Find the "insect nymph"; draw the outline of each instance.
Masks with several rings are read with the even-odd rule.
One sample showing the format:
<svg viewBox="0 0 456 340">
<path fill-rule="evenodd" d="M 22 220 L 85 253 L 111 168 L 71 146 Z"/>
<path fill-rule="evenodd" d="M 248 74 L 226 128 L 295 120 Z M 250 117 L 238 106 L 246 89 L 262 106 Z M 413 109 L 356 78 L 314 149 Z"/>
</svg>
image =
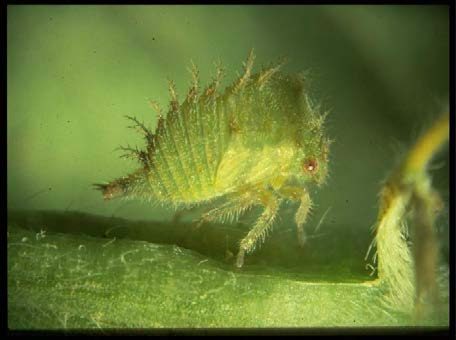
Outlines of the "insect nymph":
<svg viewBox="0 0 456 340">
<path fill-rule="evenodd" d="M 155 134 L 131 117 L 145 136 L 147 147 L 143 150 L 124 148 L 140 161 L 142 167 L 131 174 L 106 184 L 96 184 L 97 189 L 101 190 L 106 200 L 117 197 L 140 198 L 158 202 L 180 208 L 186 208 L 222 199 L 220 205 L 202 215 L 200 222 L 233 220 L 253 206 L 263 206 L 262 212 L 251 229 L 241 241 L 235 265 L 242 268 L 245 254 L 253 251 L 264 239 L 268 231 L 272 226 L 282 203 L 289 200 L 300 202 L 295 218 L 299 244 L 303 246 L 305 239 L 303 227 L 312 203 L 306 187 L 310 183 L 322 184 L 326 178 L 330 140 L 325 137 L 323 127 L 325 116 L 315 111 L 308 97 L 303 77 L 299 75 L 289 75 L 280 71 L 282 63 L 267 67 L 257 73 L 252 73 L 254 57 L 252 50 L 244 64 L 244 73 L 222 92 L 219 88 L 223 73 L 219 66 L 215 79 L 200 92 L 197 69 L 192 69 L 193 82 L 185 99 L 180 105 L 174 87 L 170 82 L 171 101 L 168 113 L 164 119 L 160 114 Z"/>
</svg>

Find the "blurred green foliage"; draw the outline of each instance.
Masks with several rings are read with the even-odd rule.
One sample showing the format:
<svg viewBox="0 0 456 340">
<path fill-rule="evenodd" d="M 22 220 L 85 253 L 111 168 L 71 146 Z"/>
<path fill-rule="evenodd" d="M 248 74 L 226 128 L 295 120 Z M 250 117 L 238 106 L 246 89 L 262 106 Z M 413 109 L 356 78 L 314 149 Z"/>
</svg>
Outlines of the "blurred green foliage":
<svg viewBox="0 0 456 340">
<path fill-rule="evenodd" d="M 114 151 L 119 145 L 143 143 L 139 135 L 126 128 L 125 114 L 135 115 L 153 128 L 157 118 L 148 103 L 149 98 L 156 100 L 164 107 L 168 106 L 167 78 L 174 79 L 182 99 L 191 79 L 187 69 L 192 59 L 200 68 L 202 81 L 209 81 L 215 69 L 213 63 L 220 58 L 227 70 L 227 84 L 240 72 L 250 47 L 256 50 L 258 67 L 283 55 L 291 59 L 284 71 L 292 72 L 310 70 L 313 94 L 331 113 L 329 117 L 329 133 L 335 140 L 331 153 L 331 177 L 326 188 L 319 193 L 315 215 L 319 217 L 330 206 L 333 223 L 366 227 L 375 217 L 376 195 L 381 181 L 397 158 L 393 143 L 409 143 L 440 111 L 448 97 L 448 19 L 446 6 L 8 6 L 8 126 L 8 204 L 10 208 L 53 209 L 70 209 L 129 217 L 152 218 L 164 212 L 141 203 L 124 206 L 125 202 L 103 203 L 99 194 L 90 187 L 91 183 L 112 179 L 133 169 L 136 165 L 119 158 L 120 152 Z M 444 169 L 437 174 L 444 176 Z"/>
</svg>

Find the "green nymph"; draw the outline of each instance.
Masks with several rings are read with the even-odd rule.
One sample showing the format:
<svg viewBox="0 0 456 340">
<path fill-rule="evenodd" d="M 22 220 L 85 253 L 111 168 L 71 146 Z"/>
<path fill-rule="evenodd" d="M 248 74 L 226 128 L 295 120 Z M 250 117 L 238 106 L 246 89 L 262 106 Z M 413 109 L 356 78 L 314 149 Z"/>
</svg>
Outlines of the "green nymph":
<svg viewBox="0 0 456 340">
<path fill-rule="evenodd" d="M 260 73 L 252 73 L 254 56 L 252 50 L 244 66 L 244 73 L 222 92 L 219 88 L 223 72 L 219 66 L 215 78 L 206 89 L 200 90 L 196 67 L 192 69 L 193 82 L 184 101 L 179 103 L 174 86 L 170 83 L 171 103 L 165 119 L 160 115 L 155 134 L 133 118 L 137 126 L 145 136 L 146 146 L 144 150 L 126 149 L 141 162 L 141 168 L 131 174 L 106 184 L 96 184 L 106 199 L 121 197 L 145 199 L 180 208 L 186 208 L 224 198 L 219 206 L 203 214 L 200 221 L 225 221 L 239 218 L 241 214 L 253 206 L 261 205 L 264 209 L 254 225 L 241 242 L 236 262 L 237 267 L 243 266 L 245 254 L 251 252 L 262 241 L 273 224 L 282 203 L 287 200 L 301 202 L 295 216 L 299 244 L 304 246 L 305 238 L 303 227 L 312 203 L 307 188 L 312 183 L 323 184 L 327 175 L 327 166 L 330 140 L 324 134 L 325 114 L 321 114 L 311 105 L 303 76 L 285 74 L 280 70 L 283 62 L 264 68 Z"/>
</svg>

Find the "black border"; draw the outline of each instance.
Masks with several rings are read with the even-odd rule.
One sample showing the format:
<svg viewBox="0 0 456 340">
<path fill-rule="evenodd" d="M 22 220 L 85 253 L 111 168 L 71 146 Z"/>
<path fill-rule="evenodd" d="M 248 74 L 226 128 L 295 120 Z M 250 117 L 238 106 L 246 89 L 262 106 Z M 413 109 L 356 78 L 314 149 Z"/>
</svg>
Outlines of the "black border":
<svg viewBox="0 0 456 340">
<path fill-rule="evenodd" d="M 355 5 L 359 4 L 374 5 L 448 5 L 452 6 L 452 0 L 389 0 L 353 0 L 349 1 L 337 0 L 288 0 L 284 1 L 276 0 L 214 0 L 211 1 L 207 0 L 174 0 L 170 1 L 160 0 L 153 1 L 147 0 L 117 0 L 94 0 L 90 1 L 86 0 L 77 1 L 71 0 L 45 0 L 41 1 L 27 0 L 7 0 L 7 4 L 45 5 L 57 4 L 64 5 L 72 4 L 75 5 L 105 4 L 116 5 L 152 4 L 159 5 L 281 5 Z"/>
<path fill-rule="evenodd" d="M 20 336 L 43 335 L 49 336 L 56 335 L 85 335 L 90 336 L 113 335 L 160 335 L 165 336 L 188 335 L 197 335 L 201 336 L 210 335 L 316 335 L 416 335 L 441 336 L 455 338 L 455 274 L 455 202 L 454 198 L 455 188 L 455 85 L 455 55 L 454 51 L 455 37 L 455 3 L 451 0 L 393 0 L 389 1 L 381 0 L 374 1 L 358 0 L 345 1 L 317 0 L 257 1 L 240 0 L 222 1 L 213 0 L 209 3 L 199 0 L 187 1 L 183 0 L 161 1 L 150 2 L 145 0 L 119 1 L 105 1 L 101 0 L 83 1 L 59 0 L 8 0 L 3 2 L 0 10 L 3 26 L 2 42 L 5 62 L 3 68 L 5 75 L 3 98 L 1 102 L 4 106 L 5 118 L 2 126 L 5 130 L 3 135 L 5 155 L 3 165 L 7 164 L 6 149 L 6 120 L 7 104 L 6 92 L 7 56 L 7 5 L 93 5 L 98 4 L 121 5 L 150 4 L 175 5 L 295 5 L 354 5 L 358 4 L 379 5 L 447 5 L 449 9 L 450 37 L 450 85 L 449 89 L 450 109 L 450 210 L 450 225 L 449 229 L 450 237 L 450 295 L 449 328 L 421 327 L 378 327 L 346 328 L 342 327 L 332 328 L 221 328 L 203 328 L 193 329 L 189 328 L 163 329 L 137 329 L 83 330 L 79 329 L 56 331 L 46 330 L 14 331 L 7 329 L 7 285 L 6 274 L 3 283 L 3 311 L 1 321 L 2 333 L 6 335 Z M 3 269 L 7 270 L 7 244 L 6 237 L 3 237 Z M 5 223 L 7 207 L 5 190 L 1 202 L 5 209 Z M 7 188 L 6 170 L 3 178 L 4 188 Z"/>
</svg>

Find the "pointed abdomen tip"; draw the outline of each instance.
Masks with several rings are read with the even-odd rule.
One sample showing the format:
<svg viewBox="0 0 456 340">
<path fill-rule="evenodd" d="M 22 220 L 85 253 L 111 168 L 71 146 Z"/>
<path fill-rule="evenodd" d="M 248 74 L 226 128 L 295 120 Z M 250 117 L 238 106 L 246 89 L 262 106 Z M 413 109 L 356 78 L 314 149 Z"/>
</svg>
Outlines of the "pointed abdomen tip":
<svg viewBox="0 0 456 340">
<path fill-rule="evenodd" d="M 115 183 L 110 183 L 112 184 L 93 184 L 94 188 L 102 192 L 104 200 L 110 200 L 112 199 L 123 195 L 123 191 L 121 187 Z"/>
</svg>

